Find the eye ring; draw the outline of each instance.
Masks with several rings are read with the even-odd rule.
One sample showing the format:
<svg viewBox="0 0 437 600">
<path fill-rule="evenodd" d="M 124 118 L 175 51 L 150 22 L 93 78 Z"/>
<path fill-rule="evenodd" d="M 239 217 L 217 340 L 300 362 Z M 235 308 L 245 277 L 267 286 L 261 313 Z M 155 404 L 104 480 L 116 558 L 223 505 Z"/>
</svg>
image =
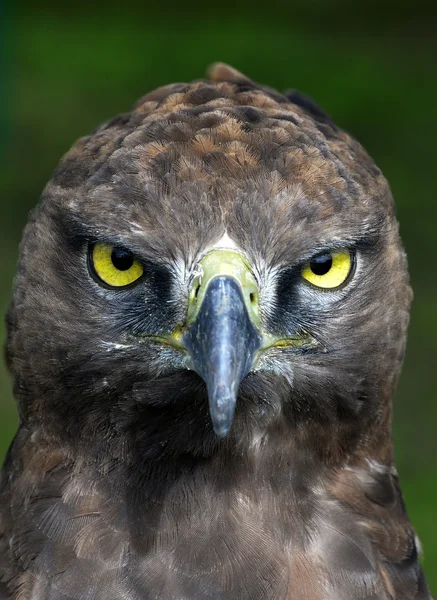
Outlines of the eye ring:
<svg viewBox="0 0 437 600">
<path fill-rule="evenodd" d="M 338 249 L 319 253 L 302 266 L 301 273 L 302 278 L 309 284 L 318 289 L 329 291 L 333 291 L 344 287 L 350 280 L 355 269 L 355 256 L 353 252 L 347 249 Z"/>
<path fill-rule="evenodd" d="M 140 262 L 131 251 L 120 246 L 116 246 L 99 242 L 96 242 L 89 245 L 88 252 L 88 265 L 89 271 L 94 280 L 102 286 L 108 289 L 124 289 L 136 285 L 143 274 L 144 270 Z"/>
</svg>

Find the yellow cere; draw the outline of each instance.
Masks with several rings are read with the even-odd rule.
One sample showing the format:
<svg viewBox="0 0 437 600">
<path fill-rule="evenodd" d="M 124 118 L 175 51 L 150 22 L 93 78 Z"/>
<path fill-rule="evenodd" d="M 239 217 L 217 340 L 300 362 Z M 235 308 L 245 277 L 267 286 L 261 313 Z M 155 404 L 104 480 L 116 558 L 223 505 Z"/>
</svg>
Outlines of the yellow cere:
<svg viewBox="0 0 437 600">
<path fill-rule="evenodd" d="M 239 283 L 249 316 L 255 326 L 259 326 L 258 286 L 245 257 L 238 252 L 231 249 L 214 249 L 209 252 L 203 257 L 198 266 L 199 271 L 192 285 L 189 302 L 188 323 L 193 322 L 199 310 L 209 284 L 215 277 L 222 276 L 232 277 Z"/>
<path fill-rule="evenodd" d="M 302 277 L 312 284 L 320 288 L 331 289 L 339 287 L 347 278 L 351 270 L 352 264 L 352 257 L 349 250 L 339 250 L 330 252 L 323 255 L 331 259 L 324 262 L 326 263 L 317 263 L 316 260 L 306 263 L 302 269 Z"/>
<path fill-rule="evenodd" d="M 96 243 L 92 251 L 92 261 L 95 272 L 100 279 L 109 286 L 116 287 L 124 287 L 134 282 L 142 276 L 143 272 L 143 267 L 133 254 L 131 260 L 124 261 L 126 266 L 121 269 L 117 267 L 113 260 L 113 252 L 118 250 L 113 246 L 100 243 Z M 126 253 L 128 258 L 130 253 Z"/>
</svg>

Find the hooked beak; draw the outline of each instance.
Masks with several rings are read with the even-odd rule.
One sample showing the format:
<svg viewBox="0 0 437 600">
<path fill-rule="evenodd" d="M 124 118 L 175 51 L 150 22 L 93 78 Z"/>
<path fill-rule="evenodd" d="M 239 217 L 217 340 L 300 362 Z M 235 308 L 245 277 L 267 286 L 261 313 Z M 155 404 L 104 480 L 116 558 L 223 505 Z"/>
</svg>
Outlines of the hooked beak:
<svg viewBox="0 0 437 600">
<path fill-rule="evenodd" d="M 224 437 L 231 427 L 239 386 L 252 367 L 255 355 L 261 344 L 261 336 L 253 324 L 246 309 L 241 288 L 236 280 L 228 276 L 218 276 L 210 282 L 197 316 L 184 337 L 185 346 L 189 350 L 194 369 L 205 381 L 208 393 L 210 412 L 214 430 L 220 437 Z"/>
<path fill-rule="evenodd" d="M 305 330 L 283 338 L 260 331 L 259 292 L 256 280 L 245 258 L 241 253 L 228 249 L 216 249 L 206 254 L 197 266 L 198 272 L 191 285 L 186 323 L 171 334 L 152 336 L 155 340 L 172 345 L 177 349 L 188 351 L 188 366 L 199 374 L 206 384 L 213 427 L 218 436 L 225 437 L 231 428 L 240 384 L 252 369 L 262 353 L 274 347 L 288 348 L 312 347 L 318 343 Z"/>
<path fill-rule="evenodd" d="M 258 289 L 254 278 L 242 255 L 231 250 L 214 250 L 207 254 L 201 262 L 199 276 L 193 284 L 188 315 L 188 328 L 182 340 L 191 357 L 192 367 L 205 381 L 207 388 L 211 418 L 216 435 L 223 437 L 228 433 L 232 423 L 239 387 L 241 382 L 252 368 L 256 353 L 261 348 L 262 338 L 258 328 Z"/>
</svg>

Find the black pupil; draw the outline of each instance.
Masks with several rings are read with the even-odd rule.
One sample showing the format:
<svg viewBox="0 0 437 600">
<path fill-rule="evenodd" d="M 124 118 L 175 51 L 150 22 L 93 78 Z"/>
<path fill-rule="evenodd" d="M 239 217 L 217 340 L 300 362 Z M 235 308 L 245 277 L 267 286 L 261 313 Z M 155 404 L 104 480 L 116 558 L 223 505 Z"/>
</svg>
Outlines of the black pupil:
<svg viewBox="0 0 437 600">
<path fill-rule="evenodd" d="M 324 275 L 328 273 L 332 266 L 332 256 L 329 252 L 325 254 L 322 254 L 314 258 L 310 263 L 310 268 L 313 273 L 320 276 Z"/>
<path fill-rule="evenodd" d="M 132 267 L 134 261 L 134 257 L 132 252 L 125 250 L 121 248 L 113 248 L 111 255 L 111 259 L 113 264 L 115 268 L 121 271 L 125 271 Z"/>
</svg>

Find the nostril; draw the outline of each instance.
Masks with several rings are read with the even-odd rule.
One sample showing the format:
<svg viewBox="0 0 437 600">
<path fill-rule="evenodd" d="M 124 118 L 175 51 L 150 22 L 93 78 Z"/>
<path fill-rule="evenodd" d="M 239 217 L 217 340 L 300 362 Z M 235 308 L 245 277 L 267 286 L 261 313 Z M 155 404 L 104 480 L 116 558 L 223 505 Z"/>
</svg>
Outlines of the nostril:
<svg viewBox="0 0 437 600">
<path fill-rule="evenodd" d="M 200 283 L 199 286 L 198 284 L 194 290 L 194 295 L 193 293 L 194 300 L 197 300 L 200 288 Z"/>
<path fill-rule="evenodd" d="M 257 294 L 255 292 L 251 292 L 249 298 L 250 296 L 250 300 L 251 304 L 255 304 L 257 301 Z"/>
</svg>

